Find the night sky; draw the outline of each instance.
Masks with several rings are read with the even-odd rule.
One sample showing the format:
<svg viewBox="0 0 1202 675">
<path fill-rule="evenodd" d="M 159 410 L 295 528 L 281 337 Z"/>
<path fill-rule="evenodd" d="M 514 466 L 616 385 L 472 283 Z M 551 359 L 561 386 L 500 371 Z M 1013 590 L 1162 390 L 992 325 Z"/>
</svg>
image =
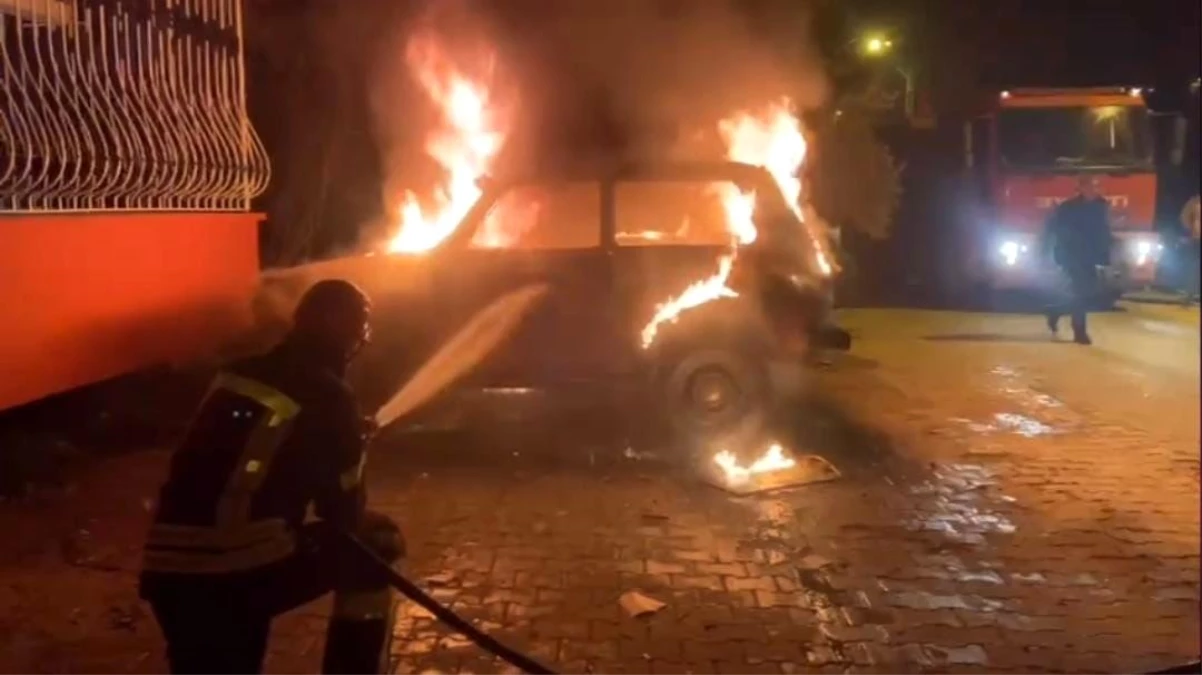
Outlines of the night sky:
<svg viewBox="0 0 1202 675">
<path fill-rule="evenodd" d="M 783 14 L 811 12 L 812 31 L 832 70 L 863 68 L 847 47 L 848 41 L 867 30 L 887 29 L 899 45 L 893 57 L 918 71 L 919 100 L 931 103 L 940 120 L 972 110 L 985 91 L 1019 87 L 1090 85 L 1157 87 L 1158 91 L 1184 94 L 1188 82 L 1199 75 L 1200 0 L 644 0 L 677 12 L 712 1 L 744 10 L 763 34 L 763 43 L 779 45 L 807 38 L 794 35 L 793 22 L 777 20 Z M 366 105 L 372 88 L 367 75 L 378 53 L 378 38 L 430 5 L 452 0 L 401 0 L 379 4 L 358 0 L 366 11 L 345 11 L 353 4 L 331 0 L 250 0 L 248 7 L 248 61 L 252 114 L 273 159 L 276 175 L 265 201 L 274 217 L 291 222 L 302 220 L 360 222 L 378 211 L 383 155 Z M 540 42 L 539 16 L 570 0 L 463 0 L 512 29 L 512 48 Z M 415 153 L 428 126 L 420 116 L 422 103 L 397 101 L 397 134 L 408 134 Z M 585 108 L 599 107 L 570 79 L 553 91 Z M 312 194 L 322 195 L 319 208 L 310 204 Z"/>
<path fill-rule="evenodd" d="M 1200 1 L 1192 0 L 848 0 L 841 3 L 852 26 L 895 26 L 908 46 L 907 57 L 916 60 L 945 101 L 960 88 L 1077 85 L 1141 85 L 1178 90 L 1199 74 Z"/>
</svg>

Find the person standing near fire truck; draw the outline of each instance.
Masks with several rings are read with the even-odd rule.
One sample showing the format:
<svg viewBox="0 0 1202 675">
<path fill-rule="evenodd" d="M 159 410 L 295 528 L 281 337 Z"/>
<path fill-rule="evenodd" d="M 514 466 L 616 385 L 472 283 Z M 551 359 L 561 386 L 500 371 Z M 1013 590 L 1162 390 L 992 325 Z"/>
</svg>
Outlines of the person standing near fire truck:
<svg viewBox="0 0 1202 675">
<path fill-rule="evenodd" d="M 365 294 L 349 282 L 325 279 L 307 290 L 295 311 L 293 327 L 281 344 L 269 353 L 236 363 L 217 376 L 172 460 L 144 551 L 140 593 L 151 605 L 166 640 L 169 665 L 175 673 L 248 673 L 261 671 L 272 617 L 333 590 L 334 606 L 327 633 L 323 672 L 379 672 L 391 629 L 393 599 L 386 580 L 365 561 L 347 535 L 356 535 L 378 556 L 392 563 L 405 553 L 399 528 L 389 518 L 366 510 L 363 477 L 366 444 L 375 427 L 360 416 L 355 397 L 344 382 L 346 367 L 370 337 L 370 304 Z M 311 503 L 319 521 L 304 524 Z"/>
<path fill-rule="evenodd" d="M 1181 262 L 1184 268 L 1182 276 L 1183 286 L 1182 292 L 1184 303 L 1191 304 L 1198 301 L 1200 290 L 1200 278 L 1202 263 L 1202 203 L 1199 196 L 1195 195 L 1187 202 L 1181 214 L 1181 221 L 1184 231 L 1183 254 Z"/>
<path fill-rule="evenodd" d="M 1092 344 L 1087 328 L 1087 314 L 1090 304 L 1097 298 L 1100 282 L 1100 268 L 1110 264 L 1112 238 L 1108 202 L 1099 194 L 1097 177 L 1083 175 L 1078 179 L 1076 196 L 1061 203 L 1053 211 L 1043 234 L 1043 249 L 1060 269 L 1067 287 L 1067 297 L 1049 307 L 1046 313 L 1047 326 L 1051 332 L 1058 333 L 1060 316 L 1070 314 L 1074 342 L 1084 345 Z"/>
</svg>

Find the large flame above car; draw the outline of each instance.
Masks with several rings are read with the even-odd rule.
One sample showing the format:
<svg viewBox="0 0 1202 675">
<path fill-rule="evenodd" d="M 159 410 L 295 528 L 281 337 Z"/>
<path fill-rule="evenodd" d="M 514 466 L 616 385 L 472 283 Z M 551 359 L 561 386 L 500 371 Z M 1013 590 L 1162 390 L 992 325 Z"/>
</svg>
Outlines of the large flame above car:
<svg viewBox="0 0 1202 675">
<path fill-rule="evenodd" d="M 761 166 L 768 170 L 778 185 L 789 207 L 804 225 L 816 258 L 815 263 L 820 272 L 825 275 L 831 274 L 832 268 L 826 235 L 821 224 L 806 216 L 803 203 L 801 171 L 807 155 L 808 145 L 801 123 L 788 100 L 784 99 L 757 110 L 739 112 L 719 122 L 719 130 L 726 145 L 728 158 L 734 161 Z"/>
<path fill-rule="evenodd" d="M 800 221 L 806 223 L 801 206 L 802 192 L 801 170 L 806 157 L 807 144 L 800 122 L 786 98 L 759 109 L 740 111 L 718 122 L 718 130 L 726 146 L 727 157 L 734 161 L 761 166 L 767 169 L 777 183 L 789 206 Z M 732 238 L 731 251 L 719 258 L 717 271 L 711 277 L 694 282 L 680 294 L 659 305 L 651 319 L 640 332 L 643 349 L 652 346 L 662 324 L 675 322 L 683 312 L 721 298 L 737 297 L 737 293 L 727 285 L 740 245 L 752 244 L 758 236 L 754 222 L 755 193 L 741 191 L 732 183 L 717 185 L 724 210 L 727 228 Z M 831 268 L 823 243 L 825 238 L 807 228 L 807 235 L 814 244 L 817 268 L 824 274 L 830 274 Z"/>
<path fill-rule="evenodd" d="M 443 183 L 433 196 L 424 202 L 414 192 L 407 192 L 399 209 L 399 228 L 386 247 L 390 253 L 421 253 L 431 250 L 451 235 L 481 195 L 478 182 L 490 169 L 502 147 L 506 136 L 487 78 L 473 79 L 457 67 L 440 42 L 432 35 L 422 34 L 410 39 L 406 52 L 406 61 L 419 85 L 438 109 L 439 123 L 426 140 L 425 151 L 441 168 L 445 176 Z"/>
</svg>

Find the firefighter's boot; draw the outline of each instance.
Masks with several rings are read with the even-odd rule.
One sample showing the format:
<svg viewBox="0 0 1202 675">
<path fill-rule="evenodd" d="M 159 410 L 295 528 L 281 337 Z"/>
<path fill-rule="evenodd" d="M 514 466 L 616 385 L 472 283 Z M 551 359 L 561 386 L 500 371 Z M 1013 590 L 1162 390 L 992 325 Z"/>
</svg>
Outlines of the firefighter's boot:
<svg viewBox="0 0 1202 675">
<path fill-rule="evenodd" d="M 326 644 L 323 662 L 323 672 L 333 674 L 366 673 L 381 673 L 386 671 L 396 603 L 393 590 L 379 573 L 370 569 L 372 562 L 365 564 L 361 562 L 351 566 L 359 568 L 344 586 L 335 590 L 333 612 L 327 629 Z M 360 535 L 361 541 L 383 561 L 392 564 L 404 556 L 404 544 L 398 528 L 390 519 L 369 513 L 366 524 Z"/>
<path fill-rule="evenodd" d="M 391 632 L 393 628 L 394 604 L 393 592 L 390 587 L 376 590 L 336 593 L 333 614 L 328 625 L 322 672 L 330 674 L 357 674 L 386 672 Z"/>
</svg>

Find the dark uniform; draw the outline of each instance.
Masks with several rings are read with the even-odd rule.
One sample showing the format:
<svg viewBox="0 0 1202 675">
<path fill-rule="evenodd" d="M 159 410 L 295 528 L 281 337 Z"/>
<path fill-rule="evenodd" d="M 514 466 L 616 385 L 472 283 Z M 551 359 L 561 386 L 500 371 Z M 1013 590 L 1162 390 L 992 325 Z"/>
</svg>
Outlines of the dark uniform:
<svg viewBox="0 0 1202 675">
<path fill-rule="evenodd" d="M 260 671 L 272 617 L 334 590 L 334 612 L 327 634 L 324 672 L 378 672 L 390 629 L 393 598 L 385 580 L 349 553 L 342 532 L 377 539 L 376 552 L 393 561 L 403 553 L 399 533 L 391 521 L 366 511 L 363 477 L 367 428 L 343 376 L 351 350 L 297 330 L 269 354 L 234 364 L 216 377 L 173 461 L 144 550 L 141 596 L 150 603 L 166 639 L 169 664 L 174 673 L 247 673 Z M 319 520 L 305 524 L 310 504 Z"/>
<path fill-rule="evenodd" d="M 1090 304 L 1098 297 L 1100 282 L 1098 266 L 1110 265 L 1111 236 L 1108 204 L 1104 198 L 1079 195 L 1060 204 L 1053 212 L 1044 234 L 1044 248 L 1050 250 L 1053 260 L 1061 270 L 1067 283 L 1067 299 L 1050 307 L 1047 312 L 1049 328 L 1055 333 L 1061 315 L 1070 314 L 1075 342 L 1086 344 L 1090 342 L 1087 329 L 1087 314 Z"/>
</svg>

